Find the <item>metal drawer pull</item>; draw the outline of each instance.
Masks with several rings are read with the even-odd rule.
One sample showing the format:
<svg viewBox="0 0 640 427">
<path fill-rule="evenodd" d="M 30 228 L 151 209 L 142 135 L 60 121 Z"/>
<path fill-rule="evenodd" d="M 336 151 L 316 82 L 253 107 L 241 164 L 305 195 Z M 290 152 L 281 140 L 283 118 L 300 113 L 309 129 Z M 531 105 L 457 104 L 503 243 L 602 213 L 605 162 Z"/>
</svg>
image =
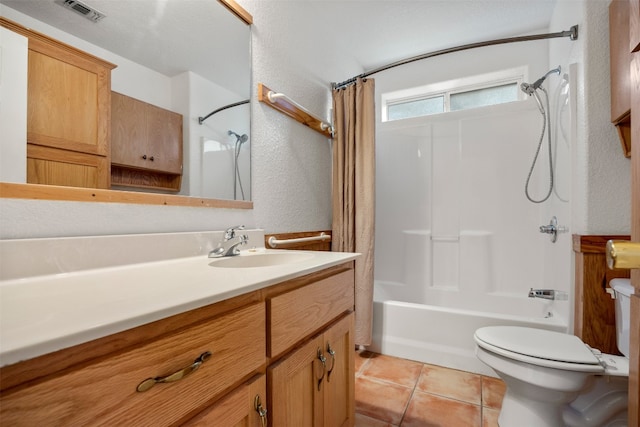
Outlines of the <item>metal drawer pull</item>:
<svg viewBox="0 0 640 427">
<path fill-rule="evenodd" d="M 319 391 L 323 379 L 325 375 L 326 369 L 326 359 L 322 352 L 321 348 L 317 348 L 317 357 L 320 361 L 322 364 L 322 375 L 318 380 L 318 385 L 317 383 L 318 391 Z"/>
<path fill-rule="evenodd" d="M 327 382 L 330 382 L 330 377 L 333 370 L 335 366 L 335 352 L 331 347 L 330 343 L 328 343 L 327 346 L 327 352 L 331 355 L 332 361 L 330 369 L 327 372 Z"/>
<path fill-rule="evenodd" d="M 261 400 L 259 395 L 256 395 L 254 399 L 254 408 L 260 417 L 262 426 L 265 427 L 267 426 L 267 410 L 261 406 Z"/>
<path fill-rule="evenodd" d="M 158 383 L 163 383 L 174 382 L 182 379 L 189 375 L 200 367 L 205 361 L 211 357 L 212 353 L 208 351 L 206 351 L 199 356 L 191 365 L 169 375 L 161 377 L 149 378 L 139 384 L 136 389 L 139 392 L 144 392 L 148 390 Z"/>
</svg>

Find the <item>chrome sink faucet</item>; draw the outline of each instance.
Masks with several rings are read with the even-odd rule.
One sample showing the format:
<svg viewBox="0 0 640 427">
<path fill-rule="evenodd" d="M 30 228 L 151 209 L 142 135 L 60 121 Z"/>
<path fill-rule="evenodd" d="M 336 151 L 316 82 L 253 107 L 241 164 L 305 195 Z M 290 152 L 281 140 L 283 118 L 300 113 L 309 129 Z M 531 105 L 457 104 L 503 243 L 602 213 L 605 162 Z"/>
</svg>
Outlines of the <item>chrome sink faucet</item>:
<svg viewBox="0 0 640 427">
<path fill-rule="evenodd" d="M 236 235 L 236 231 L 244 230 L 245 226 L 242 225 L 228 228 L 225 232 L 223 241 L 218 243 L 216 248 L 209 252 L 209 258 L 231 256 L 235 256 L 240 254 L 239 246 L 248 243 L 248 235 L 244 234 Z"/>
</svg>

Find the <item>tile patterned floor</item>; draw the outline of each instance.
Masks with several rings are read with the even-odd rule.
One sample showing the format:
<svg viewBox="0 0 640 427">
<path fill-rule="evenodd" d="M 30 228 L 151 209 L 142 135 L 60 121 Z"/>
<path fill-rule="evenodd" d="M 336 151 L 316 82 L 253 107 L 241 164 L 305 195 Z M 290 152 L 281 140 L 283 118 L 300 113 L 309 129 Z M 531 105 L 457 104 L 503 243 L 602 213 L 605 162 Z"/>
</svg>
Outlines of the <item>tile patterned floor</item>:
<svg viewBox="0 0 640 427">
<path fill-rule="evenodd" d="M 356 351 L 356 427 L 498 427 L 497 420 L 505 387 L 501 380 L 494 378 L 364 351 Z"/>
</svg>

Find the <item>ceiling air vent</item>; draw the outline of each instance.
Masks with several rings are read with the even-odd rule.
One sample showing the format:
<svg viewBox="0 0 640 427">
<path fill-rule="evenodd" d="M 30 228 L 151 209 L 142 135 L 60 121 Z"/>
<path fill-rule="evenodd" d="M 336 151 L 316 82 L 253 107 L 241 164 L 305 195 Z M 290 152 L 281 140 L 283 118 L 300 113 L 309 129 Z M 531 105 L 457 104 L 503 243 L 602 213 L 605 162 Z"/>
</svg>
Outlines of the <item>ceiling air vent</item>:
<svg viewBox="0 0 640 427">
<path fill-rule="evenodd" d="M 94 22 L 97 22 L 104 18 L 106 15 L 91 7 L 79 1 L 75 0 L 62 0 L 56 3 L 58 3 L 67 8 L 72 10 L 90 20 Z"/>
</svg>

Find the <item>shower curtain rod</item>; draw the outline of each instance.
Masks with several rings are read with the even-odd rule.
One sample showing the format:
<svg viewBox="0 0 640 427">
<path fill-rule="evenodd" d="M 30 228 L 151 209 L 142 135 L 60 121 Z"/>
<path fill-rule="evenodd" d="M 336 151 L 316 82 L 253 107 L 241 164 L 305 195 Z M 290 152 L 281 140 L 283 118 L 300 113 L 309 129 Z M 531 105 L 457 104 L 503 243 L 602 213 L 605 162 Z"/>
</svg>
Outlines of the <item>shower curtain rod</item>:
<svg viewBox="0 0 640 427">
<path fill-rule="evenodd" d="M 395 62 L 366 72 L 354 77 L 340 83 L 332 83 L 332 89 L 337 89 L 345 87 L 355 82 L 359 78 L 364 78 L 388 69 L 420 60 L 446 54 L 475 48 L 516 42 L 529 41 L 553 38 L 568 37 L 572 40 L 578 40 L 578 25 L 573 25 L 570 30 L 551 33 L 498 39 L 462 45 L 435 51 Z"/>
<path fill-rule="evenodd" d="M 250 100 L 245 100 L 237 102 L 218 108 L 204 117 L 199 117 L 198 120 L 199 124 L 202 125 L 204 121 L 210 117 L 211 116 L 217 113 L 226 109 L 241 105 L 246 104 L 250 102 Z"/>
</svg>

